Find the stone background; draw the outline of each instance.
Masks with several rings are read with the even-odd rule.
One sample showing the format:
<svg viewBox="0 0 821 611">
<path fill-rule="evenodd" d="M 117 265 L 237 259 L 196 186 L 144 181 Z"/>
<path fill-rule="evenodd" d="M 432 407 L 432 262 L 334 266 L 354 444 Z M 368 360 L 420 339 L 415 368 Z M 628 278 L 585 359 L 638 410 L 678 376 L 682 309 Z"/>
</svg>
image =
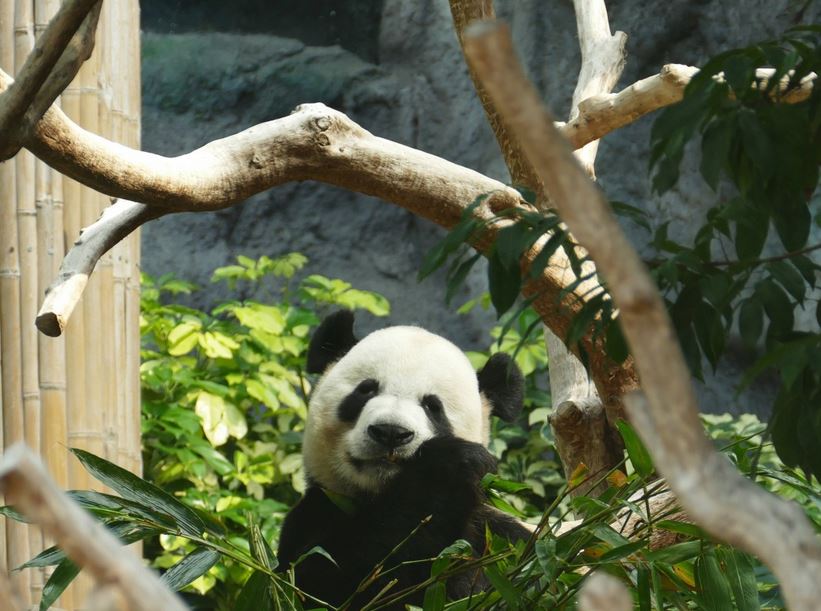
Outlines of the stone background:
<svg viewBox="0 0 821 611">
<path fill-rule="evenodd" d="M 143 149 L 166 155 L 177 155 L 260 122 L 279 118 L 302 102 L 323 102 L 345 113 L 373 133 L 429 152 L 506 181 L 505 168 L 470 82 L 453 30 L 446 0 L 288 0 L 268 3 L 262 0 L 143 0 Z M 228 296 L 207 282 L 212 269 L 232 262 L 238 253 L 253 257 L 299 251 L 310 258 L 308 272 L 343 278 L 357 287 L 382 292 L 392 303 L 391 323 L 417 323 L 449 336 L 465 348 L 486 347 L 494 315 L 478 310 L 464 317 L 445 307 L 442 274 L 417 285 L 416 273 L 425 254 L 443 234 L 433 225 L 382 201 L 316 183 L 286 185 L 255 196 L 242 205 L 218 213 L 174 215 L 154 222 L 143 229 L 143 268 L 152 275 L 172 271 L 207 288 L 197 296 L 199 306 Z M 714 53 L 776 35 L 794 23 L 811 20 L 819 11 L 801 0 L 612 0 L 608 5 L 612 28 L 629 34 L 627 66 L 618 89 L 656 72 L 667 62 L 698 65 Z M 651 116 L 604 138 L 596 164 L 600 183 L 611 198 L 644 207 L 658 218 L 672 219 L 673 237 L 685 238 L 714 195 L 697 175 L 693 158 L 684 162 L 691 167 L 676 189 L 662 197 L 650 195 L 647 165 Z M 558 117 L 566 117 L 580 64 L 572 2 L 568 0 L 496 0 L 497 12 L 511 23 L 518 48 L 533 79 Z M 738 409 L 738 402 L 725 383 L 745 361 L 743 356 L 700 389 L 705 408 L 721 411 Z M 486 289 L 483 270 L 476 270 L 465 291 L 454 300 L 456 306 Z M 384 320 L 360 320 L 362 331 L 385 325 Z M 639 246 L 646 237 L 637 227 L 626 227 Z M 767 402 L 755 400 L 757 411 Z"/>
</svg>

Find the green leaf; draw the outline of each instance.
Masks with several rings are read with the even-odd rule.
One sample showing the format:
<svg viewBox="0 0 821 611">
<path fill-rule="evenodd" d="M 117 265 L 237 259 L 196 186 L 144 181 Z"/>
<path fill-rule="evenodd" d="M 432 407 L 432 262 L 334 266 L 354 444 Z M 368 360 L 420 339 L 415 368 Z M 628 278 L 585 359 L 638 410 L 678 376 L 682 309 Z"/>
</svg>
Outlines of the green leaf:
<svg viewBox="0 0 821 611">
<path fill-rule="evenodd" d="M 772 211 L 773 224 L 784 247 L 788 252 L 798 251 L 805 246 L 809 237 L 812 222 L 810 210 L 804 201 L 800 201 L 786 202 L 779 206 L 775 206 Z"/>
<path fill-rule="evenodd" d="M 520 596 L 516 588 L 506 576 L 502 573 L 497 565 L 489 565 L 485 567 L 485 573 L 494 588 L 499 592 L 506 603 L 506 608 L 515 611 L 519 609 Z"/>
<path fill-rule="evenodd" d="M 271 591 L 271 577 L 260 571 L 254 571 L 248 579 L 237 597 L 233 607 L 234 611 L 273 611 L 274 607 Z"/>
<path fill-rule="evenodd" d="M 83 450 L 76 448 L 70 449 L 89 472 L 102 483 L 108 486 L 125 498 L 158 510 L 168 514 L 176 520 L 178 526 L 183 533 L 199 537 L 205 530 L 205 525 L 199 516 L 191 509 L 160 488 L 136 476 L 130 472 L 112 463 Z"/>
<path fill-rule="evenodd" d="M 45 611 L 49 609 L 65 590 L 79 573 L 81 569 L 69 559 L 67 557 L 57 566 L 43 587 L 42 596 L 39 607 L 39 611 Z"/>
<path fill-rule="evenodd" d="M 285 328 L 285 317 L 279 308 L 256 303 L 247 306 L 234 308 L 232 312 L 242 324 L 250 329 L 257 329 L 275 335 L 281 334 Z"/>
<path fill-rule="evenodd" d="M 668 547 L 647 552 L 645 556 L 648 561 L 670 564 L 676 564 L 694 558 L 701 552 L 703 545 L 702 541 L 689 541 L 672 545 Z"/>
<path fill-rule="evenodd" d="M 639 611 L 651 611 L 650 583 L 651 581 L 649 569 L 642 567 L 637 570 L 637 589 L 638 595 Z"/>
<path fill-rule="evenodd" d="M 730 587 L 722 571 L 714 550 L 709 550 L 700 557 L 696 559 L 695 568 L 696 584 L 701 594 L 702 608 L 706 611 L 725 611 L 732 608 L 732 599 Z"/>
<path fill-rule="evenodd" d="M 740 611 L 760 611 L 760 605 L 754 565 L 749 555 L 730 548 L 721 547 L 717 553 L 731 587 L 736 607 Z"/>
<path fill-rule="evenodd" d="M 702 140 L 702 157 L 700 167 L 701 174 L 709 186 L 716 191 L 720 174 L 726 162 L 733 139 L 734 125 L 731 120 L 718 118 L 711 122 L 705 131 Z"/>
<path fill-rule="evenodd" d="M 179 324 L 168 334 L 168 353 L 173 356 L 179 356 L 189 353 L 196 345 L 199 338 L 199 331 L 203 325 L 198 321 L 187 321 Z"/>
<path fill-rule="evenodd" d="M 629 350 L 618 320 L 611 320 L 607 327 L 605 338 L 605 349 L 607 356 L 617 363 L 621 363 L 625 361 L 629 354 Z"/>
<path fill-rule="evenodd" d="M 777 337 L 782 336 L 792 331 L 794 322 L 793 305 L 782 289 L 771 279 L 766 279 L 757 283 L 755 289 L 755 293 L 761 301 L 767 315 L 770 320 L 770 333 Z"/>
<path fill-rule="evenodd" d="M 489 292 L 490 290 L 491 300 L 497 313 L 497 317 L 501 317 L 515 302 L 519 294 L 521 286 L 521 276 L 518 267 L 514 270 L 507 269 L 502 263 L 495 252 L 489 259 L 488 270 Z"/>
<path fill-rule="evenodd" d="M 161 576 L 161 580 L 171 589 L 175 591 L 180 590 L 208 571 L 220 558 L 220 554 L 212 549 L 201 547 L 194 550 Z"/>
<path fill-rule="evenodd" d="M 735 245 L 736 252 L 740 260 L 749 260 L 759 258 L 767 237 L 769 226 L 769 221 L 766 213 L 759 210 L 752 206 L 748 206 L 745 210 L 745 216 L 737 220 L 736 224 Z"/>
<path fill-rule="evenodd" d="M 760 302 L 753 296 L 742 303 L 739 312 L 739 331 L 744 344 L 751 349 L 755 348 L 763 328 L 764 309 Z"/>
<path fill-rule="evenodd" d="M 767 267 L 773 278 L 781 284 L 799 305 L 803 303 L 806 290 L 806 285 L 804 280 L 800 273 L 793 267 L 784 261 L 776 261 L 769 264 Z"/>
<path fill-rule="evenodd" d="M 229 437 L 242 438 L 247 434 L 248 427 L 243 413 L 233 404 L 216 395 L 201 391 L 198 396 L 194 410 L 201 420 L 203 431 L 210 442 L 215 446 L 219 446 L 227 442 Z"/>
<path fill-rule="evenodd" d="M 444 609 L 446 598 L 446 592 L 445 583 L 441 582 L 437 582 L 426 588 L 423 603 L 423 609 L 426 611 L 440 611 Z"/>
<path fill-rule="evenodd" d="M 636 472 L 643 477 L 649 476 L 654 469 L 650 455 L 633 428 L 625 421 L 619 419 L 616 424 L 619 431 L 625 444 L 625 448 Z"/>
</svg>

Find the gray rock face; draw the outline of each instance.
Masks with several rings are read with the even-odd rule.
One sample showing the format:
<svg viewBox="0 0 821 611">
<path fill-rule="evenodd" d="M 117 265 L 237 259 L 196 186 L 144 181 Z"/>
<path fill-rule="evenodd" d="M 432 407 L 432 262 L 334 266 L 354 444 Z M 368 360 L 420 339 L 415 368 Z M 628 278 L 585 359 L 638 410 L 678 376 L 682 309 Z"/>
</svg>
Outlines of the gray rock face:
<svg viewBox="0 0 821 611">
<path fill-rule="evenodd" d="M 174 34 L 167 30 L 214 29 L 261 31 L 240 19 L 223 28 L 217 18 L 209 22 L 207 6 L 218 2 L 198 2 L 198 10 L 188 14 L 178 2 L 174 25 L 168 25 L 168 4 L 153 0 L 142 2 L 149 32 L 143 38 L 143 149 L 173 156 L 255 124 L 283 116 L 301 102 L 322 102 L 341 110 L 375 134 L 413 146 L 506 181 L 506 170 L 466 72 L 445 0 L 392 0 L 345 3 L 355 15 L 356 32 L 335 36 L 321 28 L 340 25 L 324 2 L 308 3 L 318 11 L 310 24 L 294 25 L 293 34 L 277 27 L 276 35 L 209 32 Z M 476 310 L 469 316 L 460 316 L 445 308 L 443 274 L 417 285 L 416 274 L 423 256 L 442 234 L 436 227 L 386 203 L 316 183 L 286 185 L 259 195 L 239 206 L 218 213 L 173 215 L 150 224 L 143 231 L 143 266 L 150 274 L 173 272 L 206 286 L 212 268 L 231 263 L 236 255 L 275 255 L 296 250 L 310 257 L 309 272 L 346 279 L 357 287 L 384 293 L 394 305 L 390 323 L 418 323 L 449 336 L 468 349 L 486 345 L 493 314 Z M 629 34 L 627 66 L 619 88 L 657 72 L 665 62 L 697 65 L 719 51 L 773 36 L 799 20 L 805 3 L 788 0 L 668 0 L 622 0 L 609 2 L 612 28 Z M 537 0 L 500 1 L 496 3 L 499 14 L 511 23 L 516 43 L 531 76 L 558 117 L 566 118 L 579 67 L 579 54 L 572 3 Z M 673 218 L 675 236 L 685 237 L 714 195 L 695 173 L 688 174 L 673 191 L 661 198 L 650 195 L 647 167 L 650 116 L 603 139 L 597 163 L 598 178 L 609 196 Z M 477 270 L 455 305 L 484 291 L 483 271 Z M 198 297 L 210 302 L 228 296 L 211 286 Z M 731 410 L 733 401 L 710 397 L 716 408 Z M 267 3 L 258 3 L 259 24 L 269 18 Z M 346 46 L 308 46 L 297 38 L 312 43 L 338 42 Z M 382 321 L 363 321 L 363 331 L 386 324 Z M 634 232 L 639 245 L 647 236 Z"/>
</svg>

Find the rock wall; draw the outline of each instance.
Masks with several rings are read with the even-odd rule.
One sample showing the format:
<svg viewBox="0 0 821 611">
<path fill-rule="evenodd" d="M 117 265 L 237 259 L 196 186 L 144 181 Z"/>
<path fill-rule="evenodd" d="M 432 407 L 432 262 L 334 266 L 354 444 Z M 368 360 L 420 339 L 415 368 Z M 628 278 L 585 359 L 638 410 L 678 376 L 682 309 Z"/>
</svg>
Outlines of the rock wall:
<svg viewBox="0 0 821 611">
<path fill-rule="evenodd" d="M 506 181 L 506 171 L 471 85 L 453 32 L 446 0 L 372 0 L 342 3 L 319 0 L 291 3 L 143 0 L 143 148 L 167 155 L 178 154 L 263 121 L 283 116 L 299 103 L 321 101 L 343 111 L 375 134 L 419 148 Z M 238 253 L 253 256 L 299 251 L 310 257 L 309 271 L 346 279 L 356 286 L 385 293 L 395 307 L 389 321 L 418 323 L 450 336 L 467 348 L 487 345 L 493 314 L 476 310 L 469 316 L 459 316 L 445 307 L 443 275 L 416 284 L 416 274 L 423 256 L 442 234 L 440 230 L 402 210 L 370 198 L 315 183 L 290 184 L 256 196 L 243 205 L 213 214 L 179 214 L 152 223 L 143 231 L 143 267 L 153 275 L 173 271 L 207 287 L 210 269 L 231 262 Z M 817 16 L 817 10 L 795 0 L 621 0 L 608 3 L 612 27 L 628 32 L 628 62 L 620 87 L 657 72 L 665 62 L 697 65 L 719 51 L 775 35 L 794 23 Z M 574 14 L 570 1 L 512 0 L 496 2 L 498 13 L 512 24 L 517 46 L 533 79 L 558 117 L 566 117 L 579 65 Z M 644 207 L 672 220 L 676 235 L 685 236 L 713 195 L 694 172 L 662 198 L 650 195 L 647 168 L 650 116 L 603 139 L 597 163 L 598 178 L 610 197 Z M 707 402 L 729 408 L 726 393 L 710 394 L 726 385 L 722 377 L 702 390 Z M 485 290 L 482 270 L 477 270 L 455 305 Z M 198 299 L 213 300 L 226 296 L 213 286 Z M 362 320 L 364 330 L 384 325 L 384 321 Z M 646 237 L 630 228 L 639 244 Z"/>
</svg>

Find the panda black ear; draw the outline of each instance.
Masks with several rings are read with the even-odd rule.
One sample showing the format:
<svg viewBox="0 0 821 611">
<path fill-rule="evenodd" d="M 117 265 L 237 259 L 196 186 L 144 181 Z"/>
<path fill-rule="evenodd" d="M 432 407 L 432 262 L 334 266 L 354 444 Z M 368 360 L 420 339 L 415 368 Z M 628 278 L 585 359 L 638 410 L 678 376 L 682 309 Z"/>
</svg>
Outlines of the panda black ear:
<svg viewBox="0 0 821 611">
<path fill-rule="evenodd" d="M 338 360 L 348 352 L 358 341 L 353 333 L 354 317 L 353 312 L 346 310 L 340 310 L 326 317 L 315 331 L 309 344 L 306 369 L 310 373 L 323 373 L 330 364 Z"/>
<path fill-rule="evenodd" d="M 477 374 L 480 393 L 484 395 L 491 405 L 491 413 L 508 422 L 513 421 L 519 414 L 523 408 L 524 386 L 524 379 L 520 369 L 508 355 L 503 353 L 497 353 L 492 355 L 485 365 Z"/>
</svg>

